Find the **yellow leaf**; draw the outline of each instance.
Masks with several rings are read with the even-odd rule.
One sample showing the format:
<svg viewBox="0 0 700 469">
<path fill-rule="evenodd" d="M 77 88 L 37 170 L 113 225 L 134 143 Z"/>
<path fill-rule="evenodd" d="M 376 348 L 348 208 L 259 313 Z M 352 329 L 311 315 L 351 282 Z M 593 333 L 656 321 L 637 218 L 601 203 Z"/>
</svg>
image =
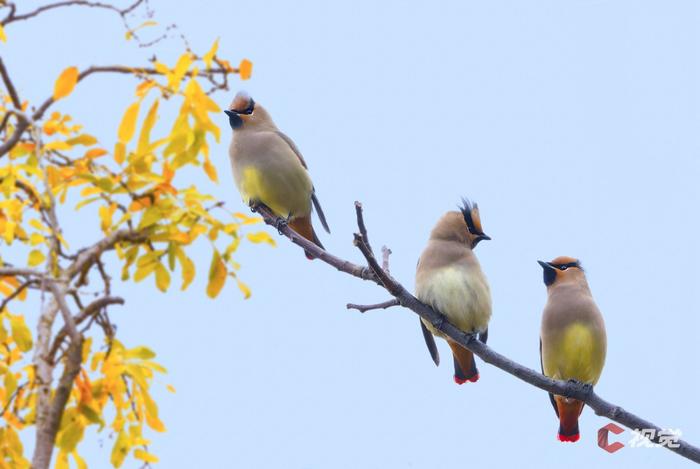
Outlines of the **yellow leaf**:
<svg viewBox="0 0 700 469">
<path fill-rule="evenodd" d="M 129 451 L 129 443 L 127 434 L 123 430 L 119 432 L 119 433 L 112 450 L 110 461 L 114 467 L 120 467 Z"/>
<path fill-rule="evenodd" d="M 275 242 L 269 234 L 265 232 L 259 232 L 255 233 L 249 233 L 246 235 L 249 241 L 255 243 L 259 243 L 266 242 L 273 246 L 277 246 Z"/>
<path fill-rule="evenodd" d="M 181 55 L 173 70 L 172 74 L 169 78 L 169 86 L 175 89 L 179 87 L 180 82 L 193 62 L 193 57 L 190 52 L 186 52 Z"/>
<path fill-rule="evenodd" d="M 78 69 L 75 67 L 67 67 L 60 75 L 56 81 L 54 88 L 53 99 L 57 100 L 67 96 L 72 92 L 78 80 Z"/>
<path fill-rule="evenodd" d="M 56 459 L 56 463 L 54 467 L 54 469 L 70 469 L 68 458 L 68 454 L 65 451 L 61 450 L 58 454 Z"/>
<path fill-rule="evenodd" d="M 166 387 L 167 390 L 172 393 L 176 393 L 176 391 L 174 387 L 175 386 L 173 386 L 169 384 Z"/>
<path fill-rule="evenodd" d="M 157 463 L 159 460 L 156 456 L 152 454 L 140 449 L 136 449 L 134 452 L 134 457 L 145 462 L 152 463 Z"/>
<path fill-rule="evenodd" d="M 222 259 L 218 250 L 214 250 L 209 272 L 209 280 L 206 289 L 207 295 L 211 298 L 215 298 L 219 294 L 225 283 L 227 275 L 227 269 L 225 264 Z"/>
<path fill-rule="evenodd" d="M 84 158 L 86 158 L 90 159 L 99 157 L 107 154 L 108 153 L 106 149 L 100 148 L 94 148 L 89 150 L 85 153 Z"/>
<path fill-rule="evenodd" d="M 77 136 L 66 141 L 70 145 L 80 145 L 89 146 L 93 145 L 97 143 L 97 139 L 93 136 L 88 134 L 82 134 Z"/>
<path fill-rule="evenodd" d="M 239 67 L 239 73 L 241 80 L 246 80 L 250 78 L 252 74 L 252 62 L 247 59 L 244 59 L 240 62 Z"/>
<path fill-rule="evenodd" d="M 155 100 L 153 104 L 149 110 L 145 119 L 143 123 L 138 143 L 137 152 L 140 154 L 144 152 L 148 148 L 150 141 L 150 134 L 153 127 L 155 123 L 157 116 L 157 112 L 159 104 L 159 100 Z"/>
<path fill-rule="evenodd" d="M 46 239 L 43 235 L 40 234 L 35 232 L 30 235 L 30 245 L 33 246 L 44 243 Z"/>
<path fill-rule="evenodd" d="M 156 357 L 156 354 L 150 348 L 143 346 L 138 346 L 133 348 L 126 351 L 124 355 L 125 358 L 138 358 L 142 360 L 148 360 Z"/>
<path fill-rule="evenodd" d="M 62 430 L 58 438 L 57 444 L 60 449 L 68 453 L 74 451 L 78 443 L 82 440 L 84 431 L 84 426 L 81 420 L 76 418 Z"/>
<path fill-rule="evenodd" d="M 238 287 L 243 294 L 244 294 L 244 298 L 246 299 L 250 298 L 251 294 L 251 291 L 249 287 L 244 283 L 239 280 L 237 282 Z"/>
<path fill-rule="evenodd" d="M 203 60 L 206 66 L 207 70 L 211 68 L 211 65 L 214 57 L 218 49 L 219 42 L 219 38 L 217 38 L 208 52 L 203 56 Z"/>
<path fill-rule="evenodd" d="M 205 158 L 203 165 L 203 168 L 205 172 L 211 181 L 218 183 L 218 177 L 217 172 L 215 166 L 212 165 L 209 159 L 210 158 Z"/>
<path fill-rule="evenodd" d="M 53 141 L 48 143 L 43 147 L 47 150 L 60 150 L 58 151 L 70 150 L 73 146 L 66 141 Z"/>
<path fill-rule="evenodd" d="M 119 142 L 123 143 L 127 143 L 130 141 L 134 134 L 140 106 L 140 102 L 138 101 L 129 106 L 129 107 L 126 111 L 119 126 L 118 133 Z"/>
<path fill-rule="evenodd" d="M 170 283 L 170 275 L 162 263 L 158 263 L 155 267 L 155 274 L 156 284 L 157 288 L 163 292 L 167 291 Z"/>
<path fill-rule="evenodd" d="M 184 251 L 178 249 L 177 256 L 181 264 L 182 274 L 182 283 L 181 290 L 184 291 L 189 285 L 193 280 L 195 276 L 195 266 L 192 260 L 184 254 Z"/>
<path fill-rule="evenodd" d="M 0 41 L 5 42 L 7 42 L 7 37 L 3 27 L 1 23 L 0 26 Z"/>
<path fill-rule="evenodd" d="M 38 265 L 44 262 L 45 260 L 45 255 L 39 250 L 32 250 L 29 254 L 28 259 L 28 263 L 30 267 L 33 267 Z"/>
<path fill-rule="evenodd" d="M 71 453 L 76 463 L 77 469 L 88 469 L 88 466 L 82 457 L 80 457 L 78 453 L 75 451 Z"/>
<path fill-rule="evenodd" d="M 126 148 L 124 143 L 119 142 L 115 144 L 114 156 L 114 160 L 119 164 L 121 164 L 124 162 L 125 158 Z"/>
<path fill-rule="evenodd" d="M 24 352 L 31 350 L 33 343 L 31 333 L 24 320 L 24 316 L 10 316 L 11 332 L 13 339 L 21 351 Z"/>
</svg>

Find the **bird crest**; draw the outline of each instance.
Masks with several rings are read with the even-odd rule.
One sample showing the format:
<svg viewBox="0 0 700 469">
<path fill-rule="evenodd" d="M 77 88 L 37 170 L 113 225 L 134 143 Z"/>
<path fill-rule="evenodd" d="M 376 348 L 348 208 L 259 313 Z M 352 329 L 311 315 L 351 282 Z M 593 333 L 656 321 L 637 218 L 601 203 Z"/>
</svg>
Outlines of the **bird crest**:
<svg viewBox="0 0 700 469">
<path fill-rule="evenodd" d="M 463 205 L 460 209 L 468 228 L 469 232 L 473 235 L 484 235 L 483 229 L 481 223 L 478 205 L 477 203 L 472 203 L 468 198 L 462 198 Z"/>
</svg>

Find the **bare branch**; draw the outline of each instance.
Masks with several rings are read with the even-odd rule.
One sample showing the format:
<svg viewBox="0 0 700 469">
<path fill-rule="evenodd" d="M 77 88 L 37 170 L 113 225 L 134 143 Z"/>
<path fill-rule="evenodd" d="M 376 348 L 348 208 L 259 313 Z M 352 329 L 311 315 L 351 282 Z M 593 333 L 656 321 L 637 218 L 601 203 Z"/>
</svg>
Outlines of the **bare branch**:
<svg viewBox="0 0 700 469">
<path fill-rule="evenodd" d="M 145 0 L 138 0 L 124 9 L 120 9 L 113 5 L 98 2 L 94 2 L 82 0 L 68 0 L 42 6 L 34 10 L 24 14 L 16 15 L 14 4 L 10 4 L 12 9 L 9 15 L 1 22 L 4 25 L 17 21 L 23 21 L 35 17 L 44 12 L 59 8 L 73 6 L 81 6 L 111 10 L 123 17 L 139 6 Z"/>
<path fill-rule="evenodd" d="M 93 263 L 97 261 L 101 254 L 106 251 L 113 249 L 115 245 L 121 242 L 142 242 L 146 240 L 146 236 L 143 232 L 133 231 L 126 229 L 121 229 L 114 232 L 78 254 L 76 260 L 65 270 L 65 277 L 70 280 L 87 268 Z"/>
<path fill-rule="evenodd" d="M 593 409 L 596 414 L 617 422 L 633 430 L 647 428 L 656 429 L 654 437 L 645 436 L 655 443 L 660 443 L 661 428 L 650 422 L 616 405 L 606 401 L 596 394 L 591 385 L 572 380 L 568 381 L 555 380 L 505 357 L 478 340 L 474 334 L 467 334 L 450 323 L 447 318 L 416 298 L 387 272 L 381 268 L 361 234 L 354 234 L 354 243 L 363 254 L 374 275 L 373 281 L 380 284 L 393 296 L 400 305 L 411 310 L 427 321 L 435 328 L 451 339 L 472 352 L 486 362 L 536 387 L 554 394 L 579 400 Z M 321 260 L 336 268 L 349 262 L 331 255 L 320 249 L 314 249 L 313 243 L 300 241 L 298 236 L 290 229 L 281 229 L 281 233 L 306 250 L 312 251 Z M 700 464 L 700 448 L 678 438 L 675 445 L 662 445 L 667 449 Z M 261 204 L 256 210 L 263 215 L 264 222 L 272 226 L 278 226 L 282 220 Z M 350 271 L 338 269 L 355 276 L 363 268 L 357 266 Z M 358 220 L 362 219 L 360 207 Z"/>
<path fill-rule="evenodd" d="M 22 108 L 21 101 L 13 83 L 10 78 L 4 62 L 0 56 L 0 74 L 10 97 L 15 108 L 19 110 Z"/>
<path fill-rule="evenodd" d="M 400 305 L 399 301 L 395 298 L 381 303 L 366 305 L 361 305 L 350 303 L 349 302 L 346 306 L 347 309 L 355 309 L 363 313 L 371 310 L 384 309 L 391 307 Z"/>
<path fill-rule="evenodd" d="M 97 313 L 103 308 L 110 305 L 115 304 L 123 305 L 125 301 L 120 297 L 105 296 L 94 301 L 83 308 L 79 314 L 75 316 L 74 321 L 77 324 L 81 324 L 83 321 Z M 55 362 L 55 357 L 69 331 L 68 327 L 66 325 L 57 333 L 47 359 L 53 363 Z"/>
<path fill-rule="evenodd" d="M 4 267 L 0 267 L 0 276 L 14 276 L 33 277 L 39 279 L 44 277 L 43 273 L 37 270 L 29 268 L 9 266 Z"/>
<path fill-rule="evenodd" d="M 346 260 L 341 259 L 320 248 L 315 244 L 300 236 L 285 224 L 284 220 L 278 217 L 267 207 L 263 205 L 258 205 L 252 210 L 262 215 L 264 221 L 277 229 L 282 234 L 291 240 L 295 244 L 301 247 L 315 257 L 343 272 L 361 279 L 371 281 L 378 283 L 379 281 L 376 275 L 369 268 L 360 266 Z"/>
<path fill-rule="evenodd" d="M 362 204 L 358 201 L 355 201 L 354 205 L 355 205 L 357 221 L 358 226 L 360 234 L 362 237 L 365 245 L 366 245 L 370 252 L 373 252 L 369 240 L 366 228 L 364 221 Z"/>
<path fill-rule="evenodd" d="M 4 299 L 0 305 L 0 313 L 2 313 L 6 307 L 12 300 L 18 296 L 27 288 L 34 283 L 38 283 L 38 279 L 30 279 L 21 284 L 16 290 Z"/>
</svg>

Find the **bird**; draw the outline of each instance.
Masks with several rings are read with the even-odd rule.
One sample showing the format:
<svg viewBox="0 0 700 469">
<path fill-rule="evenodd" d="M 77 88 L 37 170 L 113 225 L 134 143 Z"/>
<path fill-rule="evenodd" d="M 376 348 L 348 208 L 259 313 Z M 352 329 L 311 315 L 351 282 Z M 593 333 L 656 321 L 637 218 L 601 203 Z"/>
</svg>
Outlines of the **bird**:
<svg viewBox="0 0 700 469">
<path fill-rule="evenodd" d="M 301 236 L 323 249 L 323 246 L 313 227 L 311 219 L 312 206 L 316 211 L 320 221 L 326 232 L 330 233 L 326 218 L 319 202 L 309 174 L 306 162 L 293 140 L 278 129 L 267 110 L 252 99 L 246 92 L 242 91 L 236 94 L 229 108 L 224 111 L 228 118 L 233 135 L 229 149 L 229 154 L 235 183 L 245 203 L 252 206 L 260 202 L 268 207 Z M 306 257 L 310 259 L 315 257 L 305 250 Z"/>
<path fill-rule="evenodd" d="M 562 255 L 549 262 L 537 261 L 543 269 L 543 277 L 547 290 L 547 301 L 543 312 L 540 339 L 540 354 L 542 373 L 551 378 L 559 380 L 574 380 L 592 385 L 597 384 L 602 372 L 606 355 L 607 339 L 603 317 L 594 300 L 586 279 L 585 273 L 579 260 Z M 549 398 L 560 423 L 557 439 L 562 442 L 576 442 L 580 438 L 578 419 L 583 409 L 584 403 L 578 400 L 549 393 Z"/>
<path fill-rule="evenodd" d="M 466 333 L 479 333 L 479 339 L 485 343 L 488 336 L 488 325 L 492 311 L 492 301 L 488 282 L 473 251 L 479 242 L 491 239 L 482 229 L 478 205 L 463 198 L 459 211 L 449 211 L 441 217 L 431 232 L 429 240 L 419 259 L 416 271 L 415 284 L 416 297 L 447 317 L 450 323 Z M 420 322 L 425 342 L 435 364 L 439 366 L 439 356 L 433 336 L 443 337 L 448 343 L 453 353 L 454 373 L 454 381 L 458 384 L 478 381 L 479 373 L 472 353 L 437 330 L 428 322 L 421 318 Z"/>
</svg>

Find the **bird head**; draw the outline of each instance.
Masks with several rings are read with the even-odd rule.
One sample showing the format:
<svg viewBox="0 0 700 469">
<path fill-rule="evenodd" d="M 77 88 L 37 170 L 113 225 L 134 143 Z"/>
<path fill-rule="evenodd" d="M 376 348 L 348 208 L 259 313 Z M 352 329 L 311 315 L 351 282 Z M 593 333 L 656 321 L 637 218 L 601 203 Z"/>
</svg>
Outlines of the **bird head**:
<svg viewBox="0 0 700 469">
<path fill-rule="evenodd" d="M 569 280 L 577 280 L 585 274 L 579 260 L 568 256 L 560 256 L 549 262 L 538 260 L 538 262 L 543 269 L 543 279 L 546 286 L 550 286 L 557 282 L 561 282 Z"/>
<path fill-rule="evenodd" d="M 252 128 L 266 126 L 275 127 L 266 111 L 258 104 L 244 90 L 237 93 L 228 109 L 223 112 L 228 116 L 230 125 L 233 130 L 239 129 L 244 126 Z"/>
<path fill-rule="evenodd" d="M 483 232 L 479 212 L 478 205 L 472 203 L 466 199 L 462 199 L 463 206 L 460 206 L 460 211 L 451 211 L 444 215 L 438 222 L 431 234 L 431 238 L 436 239 L 455 241 L 461 242 L 466 244 L 473 249 L 481 240 L 490 240 L 491 238 Z"/>
</svg>

